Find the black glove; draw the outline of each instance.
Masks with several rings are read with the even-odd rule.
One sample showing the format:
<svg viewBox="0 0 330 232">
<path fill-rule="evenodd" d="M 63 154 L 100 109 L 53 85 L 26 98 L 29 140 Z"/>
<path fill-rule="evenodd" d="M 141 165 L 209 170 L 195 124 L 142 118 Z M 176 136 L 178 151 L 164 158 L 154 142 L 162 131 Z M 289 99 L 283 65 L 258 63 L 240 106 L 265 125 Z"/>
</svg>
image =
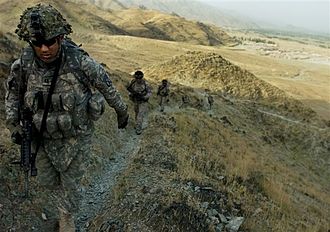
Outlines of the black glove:
<svg viewBox="0 0 330 232">
<path fill-rule="evenodd" d="M 22 137 L 20 133 L 17 131 L 16 131 L 11 134 L 11 138 L 12 142 L 16 144 L 21 145 L 22 141 Z"/>
<path fill-rule="evenodd" d="M 22 129 L 19 123 L 15 121 L 10 119 L 6 121 L 6 125 L 9 130 L 11 133 L 11 139 L 13 143 L 20 145 L 22 141 Z"/>
<path fill-rule="evenodd" d="M 126 113 L 125 115 L 121 115 L 117 114 L 117 118 L 118 126 L 119 129 L 123 129 L 127 126 L 129 117 L 130 116 Z"/>
</svg>

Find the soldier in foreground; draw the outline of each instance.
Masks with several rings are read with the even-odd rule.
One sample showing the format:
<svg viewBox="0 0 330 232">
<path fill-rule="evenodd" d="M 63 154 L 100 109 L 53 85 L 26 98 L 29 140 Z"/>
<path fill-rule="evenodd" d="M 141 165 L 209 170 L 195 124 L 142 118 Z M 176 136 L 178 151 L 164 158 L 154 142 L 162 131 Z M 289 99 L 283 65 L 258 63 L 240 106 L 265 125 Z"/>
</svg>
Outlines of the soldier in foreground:
<svg viewBox="0 0 330 232">
<path fill-rule="evenodd" d="M 170 85 L 168 81 L 165 78 L 159 86 L 158 88 L 157 95 L 158 96 L 160 96 L 159 104 L 160 106 L 160 111 L 163 112 L 164 112 L 165 102 L 166 104 L 169 100 L 169 91 L 170 93 L 169 85 Z"/>
<path fill-rule="evenodd" d="M 20 58 L 12 64 L 11 71 L 6 83 L 6 99 L 5 97 L 7 127 L 12 133 L 12 139 L 17 143 L 22 142 L 21 125 L 31 118 L 32 132 L 32 154 L 31 159 L 32 175 L 36 175 L 42 189 L 48 189 L 52 191 L 60 189 L 59 195 L 69 202 L 58 213 L 65 213 L 67 217 L 59 221 L 60 231 L 75 231 L 74 222 L 72 215 L 75 211 L 80 198 L 79 189 L 91 154 L 91 139 L 94 121 L 100 118 L 105 108 L 105 101 L 116 111 L 118 128 L 125 128 L 128 122 L 127 106 L 123 101 L 103 67 L 93 59 L 85 52 L 73 43 L 69 41 L 64 37 L 72 32 L 71 26 L 53 6 L 39 4 L 25 10 L 15 31 L 18 36 L 29 44 L 23 51 Z M 65 221 L 72 226 L 65 228 L 61 221 Z"/>
<path fill-rule="evenodd" d="M 136 71 L 134 74 L 134 78 L 127 87 L 127 89 L 129 92 L 129 96 L 132 101 L 133 101 L 134 105 L 135 117 L 135 122 L 136 120 L 135 126 L 136 134 L 141 134 L 143 129 L 143 123 L 146 119 L 148 110 L 148 101 L 151 95 L 151 89 L 148 84 L 143 77 L 144 77 L 144 75 L 142 71 Z"/>
</svg>

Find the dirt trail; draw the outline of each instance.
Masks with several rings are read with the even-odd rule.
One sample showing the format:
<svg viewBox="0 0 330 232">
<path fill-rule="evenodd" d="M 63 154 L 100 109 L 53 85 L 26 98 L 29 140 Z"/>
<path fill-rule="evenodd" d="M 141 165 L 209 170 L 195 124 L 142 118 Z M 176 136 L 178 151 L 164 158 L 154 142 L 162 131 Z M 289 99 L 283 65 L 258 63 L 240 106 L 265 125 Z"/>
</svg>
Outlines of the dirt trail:
<svg viewBox="0 0 330 232">
<path fill-rule="evenodd" d="M 119 136 L 122 144 L 122 149 L 115 153 L 113 159 L 109 160 L 104 160 L 102 164 L 103 166 L 101 173 L 94 178 L 89 186 L 84 190 L 82 192 L 83 197 L 80 203 L 79 212 L 75 216 L 76 221 L 77 231 L 82 232 L 86 231 L 86 223 L 96 215 L 101 212 L 103 207 L 107 205 L 107 200 L 112 191 L 112 189 L 116 184 L 121 173 L 128 167 L 131 160 L 134 155 L 138 152 L 140 148 L 139 144 L 140 138 L 134 133 L 136 132 L 130 128 L 125 131 L 120 131 Z"/>
<path fill-rule="evenodd" d="M 274 117 L 278 118 L 285 121 L 292 123 L 303 125 L 307 127 L 309 127 L 320 130 L 326 130 L 326 128 L 322 128 L 315 126 L 305 123 L 302 122 L 298 120 L 294 120 L 278 114 L 266 111 L 259 109 L 257 111 L 264 114 Z"/>
</svg>

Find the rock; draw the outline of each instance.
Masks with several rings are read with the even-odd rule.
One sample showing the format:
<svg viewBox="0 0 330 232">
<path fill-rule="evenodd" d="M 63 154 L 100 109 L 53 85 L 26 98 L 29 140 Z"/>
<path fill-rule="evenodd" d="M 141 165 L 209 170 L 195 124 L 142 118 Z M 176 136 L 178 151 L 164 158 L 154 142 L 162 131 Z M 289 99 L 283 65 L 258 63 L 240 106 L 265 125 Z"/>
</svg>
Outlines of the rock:
<svg viewBox="0 0 330 232">
<path fill-rule="evenodd" d="M 47 217 L 45 213 L 42 213 L 41 216 L 44 221 L 48 220 L 47 219 Z"/>
<path fill-rule="evenodd" d="M 236 217 L 231 220 L 229 222 L 226 226 L 227 229 L 231 232 L 237 232 L 239 229 L 244 220 L 244 217 Z"/>
<path fill-rule="evenodd" d="M 213 216 L 209 218 L 211 219 L 209 220 L 211 220 L 213 224 L 217 224 L 216 225 L 220 223 L 219 219 L 217 217 Z"/>
<path fill-rule="evenodd" d="M 225 227 L 221 224 L 218 224 L 215 229 L 216 232 L 222 232 L 223 231 L 223 227 Z"/>
<path fill-rule="evenodd" d="M 203 209 L 207 209 L 209 205 L 209 203 L 207 202 L 203 202 L 201 205 L 202 210 Z"/>
<path fill-rule="evenodd" d="M 219 214 L 220 221 L 224 223 L 228 223 L 228 221 L 226 217 L 222 214 Z"/>
</svg>

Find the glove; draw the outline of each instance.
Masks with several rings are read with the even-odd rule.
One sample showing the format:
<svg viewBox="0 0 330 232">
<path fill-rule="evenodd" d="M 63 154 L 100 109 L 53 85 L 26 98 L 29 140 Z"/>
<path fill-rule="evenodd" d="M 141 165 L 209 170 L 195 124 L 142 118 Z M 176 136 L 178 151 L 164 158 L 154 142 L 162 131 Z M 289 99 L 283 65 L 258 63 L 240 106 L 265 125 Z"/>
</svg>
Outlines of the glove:
<svg viewBox="0 0 330 232">
<path fill-rule="evenodd" d="M 130 116 L 126 113 L 127 114 L 121 115 L 117 114 L 118 129 L 123 129 L 127 126 L 129 117 Z"/>
<path fill-rule="evenodd" d="M 17 123 L 16 123 L 13 122 L 9 120 L 6 122 L 7 126 L 7 127 L 11 133 L 11 139 L 13 143 L 20 145 L 22 141 L 22 130 L 21 126 Z"/>
<path fill-rule="evenodd" d="M 17 131 L 16 131 L 11 134 L 11 138 L 12 142 L 16 144 L 21 145 L 22 141 L 22 137 L 20 133 Z"/>
</svg>

